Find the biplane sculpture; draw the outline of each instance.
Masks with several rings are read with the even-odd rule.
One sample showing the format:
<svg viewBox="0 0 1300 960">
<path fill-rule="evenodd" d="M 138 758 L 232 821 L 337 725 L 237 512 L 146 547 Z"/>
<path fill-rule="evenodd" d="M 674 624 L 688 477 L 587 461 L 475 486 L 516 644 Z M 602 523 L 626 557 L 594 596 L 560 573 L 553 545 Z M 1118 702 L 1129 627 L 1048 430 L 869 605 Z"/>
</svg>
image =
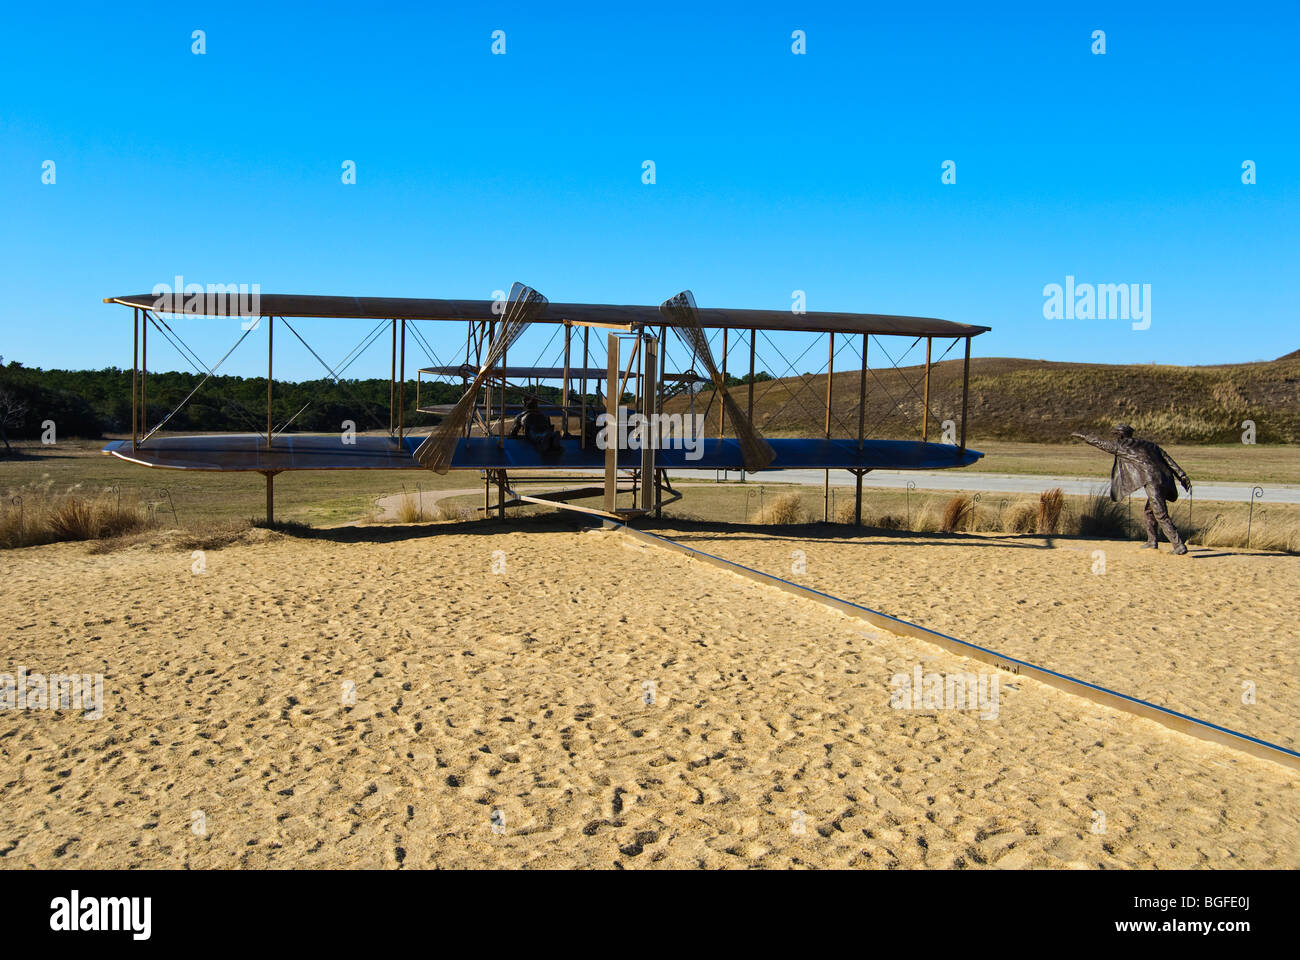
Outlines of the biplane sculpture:
<svg viewBox="0 0 1300 960">
<path fill-rule="evenodd" d="M 507 297 L 489 301 L 260 295 L 251 304 L 237 294 L 149 294 L 104 299 L 133 309 L 132 438 L 108 443 L 103 452 L 144 466 L 168 469 L 259 472 L 266 476 L 268 521 L 274 518 L 274 476 L 285 471 L 344 469 L 478 470 L 484 484 L 483 513 L 504 517 L 507 507 L 538 503 L 621 518 L 658 512 L 679 496 L 669 477 L 669 470 L 756 471 L 811 468 L 828 471 L 845 469 L 857 476 L 856 517 L 861 522 L 862 476 L 874 469 L 938 469 L 967 466 L 983 455 L 965 446 L 971 339 L 990 328 L 935 319 L 850 313 L 699 309 L 687 290 L 654 307 L 549 302 L 536 291 L 516 282 Z M 275 320 L 279 319 L 340 384 L 346 363 L 332 368 L 304 339 L 288 318 L 338 318 L 378 322 L 348 362 L 391 328 L 392 349 L 388 429 L 379 435 L 287 433 L 297 414 L 276 426 L 272 413 Z M 861 337 L 857 437 L 832 437 L 828 376 L 825 431 L 821 437 L 764 437 L 754 423 L 755 333 L 766 331 L 830 334 L 829 369 L 833 375 L 837 337 Z M 181 404 L 189 400 L 249 335 L 264 326 L 268 334 L 266 429 L 238 435 L 160 436 L 175 410 L 151 426 L 147 421 L 149 328 L 185 354 L 203 377 Z M 927 344 L 919 440 L 871 439 L 865 433 L 869 337 L 909 337 Z M 464 364 L 437 363 L 416 370 L 416 410 L 441 418 L 426 437 L 411 436 L 405 422 L 408 330 L 431 357 L 435 356 L 416 325 L 425 321 L 465 323 Z M 958 442 L 929 441 L 931 342 L 938 337 L 966 343 Z M 246 317 L 238 341 L 216 365 L 206 366 L 185 344 L 168 320 L 177 316 Z M 563 325 L 563 365 L 510 365 L 509 350 L 533 324 Z M 664 412 L 669 392 L 720 401 L 717 436 L 701 437 L 692 420 Z M 749 373 L 743 407 L 728 384 L 728 340 L 736 332 L 749 335 Z M 453 404 L 420 404 L 420 385 L 424 376 L 460 382 L 460 398 Z M 519 491 L 524 482 L 554 481 L 556 471 L 587 480 L 587 486 L 531 495 Z M 666 371 L 669 332 L 691 354 L 684 370 Z M 606 331 L 605 365 L 592 366 L 592 332 Z M 536 395 L 545 382 L 560 384 L 555 401 L 543 406 Z M 715 361 L 709 332 L 722 337 L 721 365 Z M 574 334 L 581 332 L 581 363 L 571 364 Z M 603 496 L 599 509 L 568 502 Z M 589 481 L 603 474 L 600 487 Z"/>
</svg>

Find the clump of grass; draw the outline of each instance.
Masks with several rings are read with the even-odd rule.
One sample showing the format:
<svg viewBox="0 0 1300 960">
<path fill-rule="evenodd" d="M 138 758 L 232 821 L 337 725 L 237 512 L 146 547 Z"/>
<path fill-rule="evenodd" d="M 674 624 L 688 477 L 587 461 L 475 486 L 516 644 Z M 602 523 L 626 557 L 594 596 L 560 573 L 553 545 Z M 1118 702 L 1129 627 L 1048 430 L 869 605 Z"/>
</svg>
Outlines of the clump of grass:
<svg viewBox="0 0 1300 960">
<path fill-rule="evenodd" d="M 809 522 L 809 516 L 800 494 L 793 492 L 779 494 L 765 503 L 760 511 L 751 518 L 751 522 L 768 525 L 789 525 Z"/>
<path fill-rule="evenodd" d="M 1030 534 L 1035 532 L 1037 524 L 1038 504 L 1029 500 L 1017 500 L 1002 512 L 1001 527 L 1005 532 L 1020 534 Z"/>
<path fill-rule="evenodd" d="M 1090 537 L 1124 539 L 1131 538 L 1133 533 L 1124 503 L 1111 500 L 1106 492 L 1093 492 L 1084 503 L 1077 522 L 1077 532 L 1081 535 Z"/>
<path fill-rule="evenodd" d="M 404 493 L 398 506 L 397 515 L 398 520 L 403 523 L 423 522 L 426 518 L 423 509 L 421 498 L 416 494 Z"/>
<path fill-rule="evenodd" d="M 928 533 L 939 532 L 941 520 L 941 514 L 934 506 L 932 502 L 927 502 L 917 510 L 910 523 L 910 529 L 915 532 L 924 532 Z"/>
<path fill-rule="evenodd" d="M 856 522 L 856 505 L 854 499 L 843 499 L 837 505 L 835 511 L 835 521 L 838 523 L 851 525 Z M 864 510 L 863 521 L 865 523 L 867 518 Z"/>
<path fill-rule="evenodd" d="M 1055 535 L 1061 533 L 1061 522 L 1065 505 L 1065 498 L 1061 488 L 1053 488 L 1040 493 L 1036 521 L 1036 533 L 1043 535 Z"/>
<path fill-rule="evenodd" d="M 141 531 L 153 525 L 147 511 L 135 498 L 123 499 L 110 489 L 97 496 L 82 491 L 79 484 L 60 494 L 55 492 L 51 483 L 29 485 L 6 495 L 0 517 L 0 548 L 13 548 L 58 542 L 99 540 L 119 537 Z"/>
<path fill-rule="evenodd" d="M 945 504 L 940 515 L 939 526 L 939 532 L 949 533 L 969 529 L 974 519 L 974 507 L 971 497 L 965 494 L 958 494 L 951 497 Z"/>
</svg>

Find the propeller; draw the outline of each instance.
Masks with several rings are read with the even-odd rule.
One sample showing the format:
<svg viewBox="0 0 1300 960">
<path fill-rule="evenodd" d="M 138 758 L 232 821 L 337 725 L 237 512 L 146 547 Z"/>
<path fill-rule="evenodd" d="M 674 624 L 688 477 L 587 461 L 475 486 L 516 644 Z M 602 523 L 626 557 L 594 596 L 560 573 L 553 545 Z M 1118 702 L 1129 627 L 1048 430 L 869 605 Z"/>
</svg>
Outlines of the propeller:
<svg viewBox="0 0 1300 960">
<path fill-rule="evenodd" d="M 540 314 L 548 302 L 546 298 L 532 288 L 517 282 L 512 285 L 502 320 L 480 368 L 463 396 L 430 435 L 414 452 L 414 457 L 423 465 L 440 474 L 447 474 L 458 441 L 477 399 L 478 391 L 511 345 Z"/>
<path fill-rule="evenodd" d="M 741 447 L 743 463 L 747 472 L 756 472 L 768 466 L 775 457 L 775 452 L 735 402 L 726 387 L 724 378 L 714 361 L 705 332 L 701 324 L 692 292 L 686 290 L 660 304 L 660 313 L 699 358 L 709 374 L 735 429 Z"/>
</svg>

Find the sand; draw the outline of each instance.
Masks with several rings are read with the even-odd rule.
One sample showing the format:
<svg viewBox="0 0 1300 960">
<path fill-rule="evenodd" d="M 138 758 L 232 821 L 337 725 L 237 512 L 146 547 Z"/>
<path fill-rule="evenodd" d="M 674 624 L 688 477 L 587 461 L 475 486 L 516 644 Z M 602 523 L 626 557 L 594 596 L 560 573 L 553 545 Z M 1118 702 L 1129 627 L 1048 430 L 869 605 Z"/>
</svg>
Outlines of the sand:
<svg viewBox="0 0 1300 960">
<path fill-rule="evenodd" d="M 889 679 L 916 666 L 949 674 L 979 667 L 926 644 L 876 632 L 815 605 L 603 532 L 533 522 L 512 529 L 493 525 L 327 531 L 308 539 L 278 538 L 206 552 L 206 574 L 193 575 L 190 552 L 140 546 L 101 556 L 73 543 L 4 553 L 5 669 L 105 673 L 103 718 L 48 711 L 0 711 L 0 865 L 8 867 L 791 867 L 1063 867 L 1300 866 L 1300 812 L 1295 773 L 1016 677 L 1003 677 L 996 720 L 963 710 L 892 709 Z M 1086 544 L 1043 549 L 877 541 L 807 545 L 809 570 L 862 599 L 972 640 L 1002 634 L 1061 653 L 1068 627 L 1086 622 L 1094 637 L 1142 630 L 1150 645 L 1179 644 L 1176 653 L 1124 656 L 1101 643 L 1089 661 L 1126 689 L 1159 682 L 1143 673 L 1164 656 L 1169 676 L 1193 674 L 1194 639 L 1239 632 L 1250 640 L 1194 661 L 1215 664 L 1243 652 L 1268 688 L 1296 662 L 1275 635 L 1294 624 L 1294 566 L 1141 558 L 1116 548 L 1105 578 L 1088 574 Z M 1100 603 L 1104 584 L 1146 597 L 1130 563 L 1151 563 L 1194 591 L 1196 615 L 1170 622 L 1135 601 Z M 790 542 L 706 534 L 718 549 L 786 571 Z M 1283 700 L 1268 716 L 1291 729 Z M 1189 698 L 1209 681 L 1188 678 Z"/>
<path fill-rule="evenodd" d="M 1296 645 L 1300 611 L 1300 557 L 1200 547 L 1179 558 L 1162 542 L 1159 554 L 1139 547 L 1141 543 L 1060 538 L 1049 543 L 1039 537 L 878 535 L 870 538 L 808 534 L 807 529 L 763 535 L 667 529 L 662 532 L 689 545 L 1027 661 L 1084 679 L 1296 750 L 1300 745 L 1300 650 Z M 802 573 L 793 573 L 795 550 L 802 551 Z"/>
</svg>

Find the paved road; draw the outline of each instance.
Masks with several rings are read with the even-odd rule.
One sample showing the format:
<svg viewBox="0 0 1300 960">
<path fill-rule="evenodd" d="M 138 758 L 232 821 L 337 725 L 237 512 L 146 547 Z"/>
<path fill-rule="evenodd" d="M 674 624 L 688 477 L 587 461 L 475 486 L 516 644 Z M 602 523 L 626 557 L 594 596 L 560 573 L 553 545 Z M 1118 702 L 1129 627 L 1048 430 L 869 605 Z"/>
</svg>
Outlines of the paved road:
<svg viewBox="0 0 1300 960">
<path fill-rule="evenodd" d="M 915 482 L 915 489 L 1002 493 L 1036 493 L 1058 486 L 1067 494 L 1085 495 L 1108 486 L 1108 476 L 1090 478 L 995 474 L 953 469 L 942 471 L 873 471 L 864 478 L 864 488 L 904 489 L 909 480 Z M 1193 490 L 1196 501 L 1249 502 L 1252 484 L 1217 482 L 1194 483 Z M 820 470 L 786 470 L 747 475 L 750 482 L 779 482 L 822 486 L 824 473 Z M 1266 504 L 1300 504 L 1300 485 L 1262 484 L 1263 495 L 1256 498 L 1258 502 Z M 425 491 L 422 502 L 426 511 L 432 510 L 437 501 L 447 497 L 482 492 L 480 487 L 441 491 Z M 396 494 L 376 500 L 383 520 L 395 519 L 402 495 Z M 711 471 L 674 471 L 674 477 L 688 483 L 712 481 L 718 473 Z M 833 486 L 853 486 L 855 479 L 847 471 L 830 471 Z M 740 480 L 740 472 L 733 471 L 725 475 L 730 480 Z M 531 492 L 558 488 L 531 488 Z M 1145 498 L 1140 491 L 1134 497 Z"/>
<path fill-rule="evenodd" d="M 1067 494 L 1086 495 L 1097 489 L 1107 489 L 1109 481 L 1108 475 L 1091 478 L 996 474 L 954 469 L 941 471 L 903 471 L 885 470 L 873 471 L 864 477 L 864 487 L 904 489 L 910 480 L 921 490 L 955 490 L 975 492 L 1036 493 L 1058 486 Z M 1193 493 L 1197 501 L 1249 502 L 1253 485 L 1247 483 L 1199 482 L 1193 481 Z M 747 475 L 751 481 L 788 482 L 821 486 L 825 472 L 819 470 L 786 470 Z M 1260 484 L 1264 495 L 1256 497 L 1259 502 L 1273 504 L 1281 503 L 1300 504 L 1300 485 Z M 846 471 L 831 471 L 831 484 L 837 486 L 852 486 L 856 479 Z M 712 478 L 714 471 L 681 472 L 683 479 Z M 727 478 L 740 479 L 740 472 L 730 472 Z M 1134 494 L 1144 499 L 1144 493 Z"/>
</svg>

